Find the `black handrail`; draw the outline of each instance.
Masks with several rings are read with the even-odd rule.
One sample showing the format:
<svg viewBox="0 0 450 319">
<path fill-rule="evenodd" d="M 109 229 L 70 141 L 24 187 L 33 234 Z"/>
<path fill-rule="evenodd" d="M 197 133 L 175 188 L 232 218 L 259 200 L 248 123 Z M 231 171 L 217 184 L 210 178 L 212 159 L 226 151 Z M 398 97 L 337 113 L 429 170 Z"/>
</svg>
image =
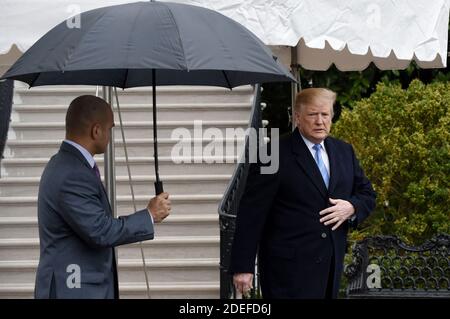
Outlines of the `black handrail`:
<svg viewBox="0 0 450 319">
<path fill-rule="evenodd" d="M 235 222 L 240 200 L 245 188 L 246 181 L 250 163 L 249 158 L 249 134 L 245 139 L 245 146 L 244 151 L 229 183 L 219 206 L 220 236 L 220 297 L 224 299 L 234 298 L 234 290 L 231 277 L 228 272 L 230 262 L 231 248 L 233 242 L 235 227 Z M 259 130 L 262 126 L 261 95 L 261 87 L 258 83 L 254 88 L 254 99 L 249 124 L 249 128 L 256 129 L 259 146 Z"/>
</svg>

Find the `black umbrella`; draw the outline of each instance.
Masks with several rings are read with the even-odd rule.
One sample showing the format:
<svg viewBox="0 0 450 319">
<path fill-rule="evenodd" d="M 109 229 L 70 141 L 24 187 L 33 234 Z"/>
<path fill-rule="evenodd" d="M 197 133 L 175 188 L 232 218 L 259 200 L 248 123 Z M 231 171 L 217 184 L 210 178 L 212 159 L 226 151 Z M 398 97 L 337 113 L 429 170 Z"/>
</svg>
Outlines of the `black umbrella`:
<svg viewBox="0 0 450 319">
<path fill-rule="evenodd" d="M 41 38 L 13 65 L 3 77 L 26 82 L 31 86 L 52 85 L 98 85 L 124 88 L 153 85 L 153 116 L 155 169 L 157 193 L 162 192 L 162 185 L 159 178 L 157 148 L 156 97 L 156 85 L 209 85 L 230 88 L 246 84 L 286 81 L 295 81 L 289 71 L 279 63 L 268 48 L 252 33 L 238 23 L 215 11 L 195 6 L 165 2 L 138 2 L 101 8 L 82 13 L 80 17 L 81 28 L 69 28 L 65 22 L 60 23 Z"/>
</svg>

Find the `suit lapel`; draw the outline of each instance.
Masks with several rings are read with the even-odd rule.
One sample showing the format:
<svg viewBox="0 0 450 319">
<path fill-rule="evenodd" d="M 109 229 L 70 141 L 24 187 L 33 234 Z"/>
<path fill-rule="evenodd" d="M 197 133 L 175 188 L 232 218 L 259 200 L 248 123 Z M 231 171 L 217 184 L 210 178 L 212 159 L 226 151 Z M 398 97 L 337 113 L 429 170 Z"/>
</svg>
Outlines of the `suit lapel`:
<svg viewBox="0 0 450 319">
<path fill-rule="evenodd" d="M 315 161 L 303 140 L 297 128 L 291 135 L 292 141 L 292 151 L 295 155 L 296 160 L 297 162 L 321 194 L 326 198 L 328 197 L 328 192 L 319 169 Z"/>
<path fill-rule="evenodd" d="M 73 146 L 67 143 L 63 142 L 62 143 L 59 151 L 63 151 L 68 152 L 80 160 L 90 171 L 95 177 L 100 188 L 101 188 L 104 195 L 106 199 L 107 205 L 108 208 L 110 213 L 112 214 L 112 210 L 109 202 L 107 193 L 102 182 L 98 178 L 93 169 L 88 162 L 81 152 Z"/>
<path fill-rule="evenodd" d="M 337 153 L 336 146 L 332 139 L 328 138 L 324 141 L 327 154 L 329 159 L 330 167 L 330 179 L 328 191 L 329 194 L 332 194 L 336 186 L 337 182 L 339 178 L 339 167 L 337 157 Z"/>
</svg>

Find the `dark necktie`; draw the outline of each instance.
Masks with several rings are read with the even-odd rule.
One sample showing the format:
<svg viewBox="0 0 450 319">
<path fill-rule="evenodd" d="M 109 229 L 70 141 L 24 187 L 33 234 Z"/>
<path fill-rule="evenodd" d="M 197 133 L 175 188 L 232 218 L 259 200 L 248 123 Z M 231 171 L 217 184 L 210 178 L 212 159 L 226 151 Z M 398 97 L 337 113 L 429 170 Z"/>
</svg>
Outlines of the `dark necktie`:
<svg viewBox="0 0 450 319">
<path fill-rule="evenodd" d="M 93 169 L 96 175 L 101 182 L 101 176 L 100 172 L 96 163 L 94 163 Z"/>
</svg>

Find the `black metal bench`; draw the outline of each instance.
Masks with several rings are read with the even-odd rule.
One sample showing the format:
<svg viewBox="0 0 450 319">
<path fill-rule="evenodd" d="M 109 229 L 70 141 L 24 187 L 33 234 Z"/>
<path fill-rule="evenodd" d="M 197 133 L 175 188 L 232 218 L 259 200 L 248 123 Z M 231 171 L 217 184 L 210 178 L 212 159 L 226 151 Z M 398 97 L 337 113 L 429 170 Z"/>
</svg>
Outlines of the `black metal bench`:
<svg viewBox="0 0 450 319">
<path fill-rule="evenodd" d="M 345 267 L 344 273 L 348 280 L 347 293 L 347 298 L 450 298 L 450 236 L 446 234 L 440 234 L 417 247 L 409 246 L 396 237 L 388 236 L 369 237 L 356 243 L 352 250 L 352 262 Z"/>
</svg>

